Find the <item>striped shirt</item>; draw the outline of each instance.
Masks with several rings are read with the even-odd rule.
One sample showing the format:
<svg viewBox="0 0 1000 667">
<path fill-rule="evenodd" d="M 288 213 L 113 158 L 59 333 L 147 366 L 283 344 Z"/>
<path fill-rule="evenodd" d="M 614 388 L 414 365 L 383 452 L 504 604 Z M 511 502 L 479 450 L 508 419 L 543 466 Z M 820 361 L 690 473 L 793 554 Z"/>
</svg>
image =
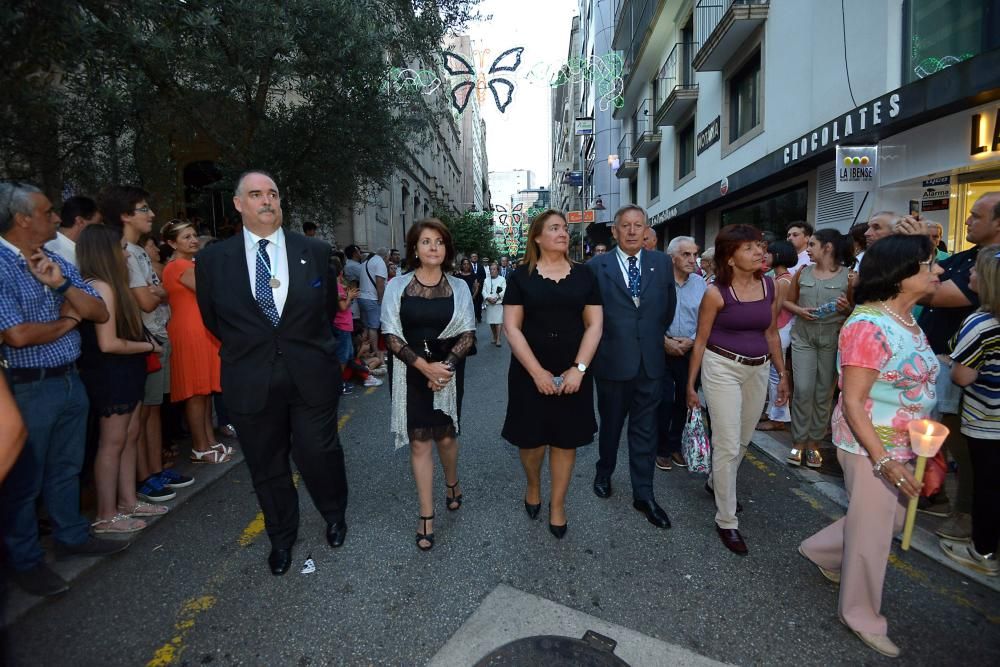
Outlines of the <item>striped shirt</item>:
<svg viewBox="0 0 1000 667">
<path fill-rule="evenodd" d="M 46 287 L 30 272 L 26 260 L 19 250 L 0 236 L 0 331 L 28 322 L 50 322 L 58 319 L 64 296 Z M 74 362 L 80 355 L 80 335 L 77 329 L 72 329 L 61 337 L 49 343 L 15 348 L 8 345 L 0 345 L 0 350 L 12 368 L 53 368 Z M 84 282 L 78 270 L 63 257 L 45 249 L 49 258 L 60 266 L 63 275 L 71 281 L 73 286 L 97 298 L 97 292 Z"/>
<path fill-rule="evenodd" d="M 966 436 L 984 439 L 1000 439 L 1000 322 L 989 313 L 979 311 L 967 317 L 959 330 L 951 356 L 954 361 L 977 371 L 978 375 L 976 381 L 964 388 L 961 418 L 961 432 Z"/>
</svg>

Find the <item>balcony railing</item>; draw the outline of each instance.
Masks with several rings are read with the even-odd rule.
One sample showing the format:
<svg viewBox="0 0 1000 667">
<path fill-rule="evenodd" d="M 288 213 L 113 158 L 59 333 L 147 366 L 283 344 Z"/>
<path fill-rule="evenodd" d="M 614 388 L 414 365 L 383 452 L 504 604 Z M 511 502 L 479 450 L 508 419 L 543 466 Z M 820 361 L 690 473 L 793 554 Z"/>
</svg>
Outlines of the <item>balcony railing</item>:
<svg viewBox="0 0 1000 667">
<path fill-rule="evenodd" d="M 618 144 L 619 165 L 615 175 L 621 179 L 630 178 L 634 176 L 638 173 L 639 164 L 637 160 L 632 157 L 632 137 L 626 133 Z"/>
<path fill-rule="evenodd" d="M 661 135 L 653 121 L 653 101 L 647 98 L 638 108 L 633 119 L 633 128 L 632 157 L 637 159 L 649 157 L 659 149 L 661 139 Z"/>
<path fill-rule="evenodd" d="M 695 55 L 693 65 L 697 71 L 720 71 L 734 54 L 739 47 L 749 36 L 767 17 L 770 0 L 698 0 L 695 9 L 695 40 L 701 47 Z"/>
<path fill-rule="evenodd" d="M 698 96 L 698 85 L 695 81 L 695 71 L 693 67 L 693 59 L 699 44 L 692 42 L 676 44 L 668 56 L 656 80 L 656 98 L 661 103 L 656 111 L 655 122 L 656 127 L 673 125 L 687 114 L 696 104 Z"/>
<path fill-rule="evenodd" d="M 614 37 L 612 47 L 623 52 L 624 65 L 623 76 L 627 78 L 643 45 L 652 23 L 652 19 L 659 5 L 664 0 L 616 0 L 616 13 Z"/>
</svg>

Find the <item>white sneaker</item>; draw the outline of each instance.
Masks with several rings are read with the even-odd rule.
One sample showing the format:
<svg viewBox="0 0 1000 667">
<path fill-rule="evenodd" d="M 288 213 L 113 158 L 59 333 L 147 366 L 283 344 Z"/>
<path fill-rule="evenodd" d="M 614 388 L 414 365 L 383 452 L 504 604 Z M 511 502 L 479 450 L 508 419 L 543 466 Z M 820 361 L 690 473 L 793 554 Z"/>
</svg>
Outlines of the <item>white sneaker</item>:
<svg viewBox="0 0 1000 667">
<path fill-rule="evenodd" d="M 386 366 L 383 365 L 369 370 L 370 374 L 378 376 L 382 376 L 386 375 L 387 371 Z"/>
<path fill-rule="evenodd" d="M 968 541 L 971 537 L 972 524 L 971 515 L 967 513 L 955 513 L 939 528 L 935 532 L 939 537 L 958 542 Z"/>
<path fill-rule="evenodd" d="M 377 387 L 382 385 L 383 381 L 373 375 L 369 375 L 364 381 L 364 387 Z"/>
<path fill-rule="evenodd" d="M 980 555 L 971 542 L 958 541 L 946 539 L 942 539 L 938 544 L 945 554 L 954 561 L 966 567 L 989 576 L 1000 576 L 1000 563 L 995 553 Z"/>
</svg>

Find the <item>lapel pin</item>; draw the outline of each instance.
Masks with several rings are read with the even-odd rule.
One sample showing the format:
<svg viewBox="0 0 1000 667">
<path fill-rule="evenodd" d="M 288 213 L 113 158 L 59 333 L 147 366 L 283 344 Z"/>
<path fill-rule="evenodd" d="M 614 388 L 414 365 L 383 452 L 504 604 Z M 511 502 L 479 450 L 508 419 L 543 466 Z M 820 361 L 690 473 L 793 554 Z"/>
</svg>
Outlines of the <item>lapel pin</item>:
<svg viewBox="0 0 1000 667">
<path fill-rule="evenodd" d="M 650 267 L 650 272 L 656 271 L 654 267 Z"/>
<path fill-rule="evenodd" d="M 302 265 L 306 264 L 306 259 L 300 259 Z"/>
</svg>

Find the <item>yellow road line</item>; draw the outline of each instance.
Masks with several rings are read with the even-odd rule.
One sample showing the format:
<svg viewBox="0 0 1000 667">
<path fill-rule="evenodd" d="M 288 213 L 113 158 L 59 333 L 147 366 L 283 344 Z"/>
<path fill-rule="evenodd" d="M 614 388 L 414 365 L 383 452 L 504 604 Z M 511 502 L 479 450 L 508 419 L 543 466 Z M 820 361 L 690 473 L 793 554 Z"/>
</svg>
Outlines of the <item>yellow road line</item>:
<svg viewBox="0 0 1000 667">
<path fill-rule="evenodd" d="M 214 596 L 207 595 L 190 599 L 182 606 L 174 626 L 176 634 L 155 652 L 153 658 L 147 663 L 147 667 L 167 667 L 176 663 L 179 659 L 184 648 L 184 640 L 187 634 L 193 629 L 197 617 L 203 612 L 213 607 L 217 600 Z"/>
<path fill-rule="evenodd" d="M 745 457 L 752 465 L 768 475 L 770 477 L 776 477 L 776 473 L 772 472 L 769 466 L 765 462 L 758 458 L 748 451 L 747 450 Z"/>
<path fill-rule="evenodd" d="M 366 389 L 365 394 L 366 395 L 370 395 L 374 393 L 376 389 L 377 388 L 373 386 Z"/>
<path fill-rule="evenodd" d="M 932 591 L 958 605 L 972 610 L 981 615 L 990 623 L 994 625 L 1000 625 L 1000 615 L 990 615 L 988 611 L 974 601 L 965 596 L 961 590 L 936 585 L 930 575 L 890 552 L 888 564 L 912 580 L 924 586 Z M 792 493 L 818 511 L 832 520 L 838 520 L 843 514 L 830 513 L 819 500 L 801 489 L 793 488 Z"/>
</svg>

